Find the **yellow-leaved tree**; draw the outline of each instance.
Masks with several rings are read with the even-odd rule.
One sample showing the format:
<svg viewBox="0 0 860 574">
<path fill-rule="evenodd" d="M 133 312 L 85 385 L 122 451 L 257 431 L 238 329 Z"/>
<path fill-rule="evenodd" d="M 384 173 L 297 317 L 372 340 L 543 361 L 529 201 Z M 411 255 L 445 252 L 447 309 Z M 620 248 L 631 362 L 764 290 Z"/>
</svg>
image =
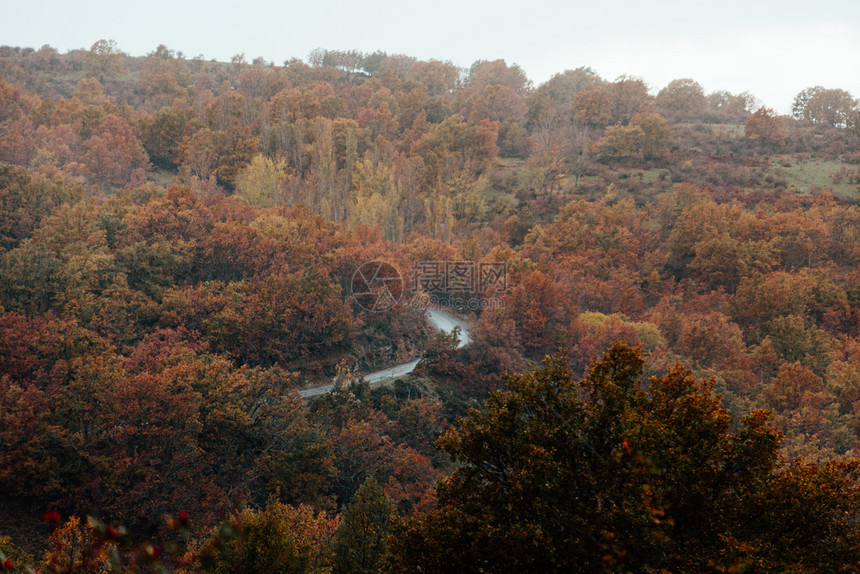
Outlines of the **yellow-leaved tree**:
<svg viewBox="0 0 860 574">
<path fill-rule="evenodd" d="M 290 170 L 284 160 L 275 161 L 261 154 L 252 157 L 251 162 L 238 174 L 236 181 L 237 192 L 252 205 L 265 208 L 292 204 L 291 199 L 287 195 L 287 184 L 291 177 Z"/>
</svg>

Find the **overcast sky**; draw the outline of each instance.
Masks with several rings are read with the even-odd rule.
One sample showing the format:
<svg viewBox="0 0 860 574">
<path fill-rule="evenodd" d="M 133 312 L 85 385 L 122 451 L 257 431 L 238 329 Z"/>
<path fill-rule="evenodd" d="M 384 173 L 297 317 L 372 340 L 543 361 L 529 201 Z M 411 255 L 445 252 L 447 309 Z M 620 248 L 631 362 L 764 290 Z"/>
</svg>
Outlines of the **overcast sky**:
<svg viewBox="0 0 860 574">
<path fill-rule="evenodd" d="M 0 44 L 36 48 L 48 44 L 61 51 L 89 47 L 99 39 L 115 39 L 120 49 L 132 55 L 145 55 L 161 44 L 186 55 L 225 60 L 242 52 L 248 61 L 260 56 L 279 65 L 293 57 L 305 59 L 315 47 L 408 54 L 423 59 L 449 60 L 465 68 L 477 59 L 502 59 L 520 65 L 536 85 L 564 70 L 588 65 L 609 81 L 623 74 L 642 77 L 655 93 L 673 79 L 692 77 L 708 91 L 727 90 L 736 93 L 748 91 L 777 111 L 786 114 L 797 91 L 816 85 L 847 90 L 860 97 L 860 0 L 775 1 L 771 0 L 724 0 L 708 2 L 693 0 L 496 1 L 438 0 L 419 2 L 384 0 L 337 2 L 330 0 L 262 0 L 193 2 L 161 0 L 138 2 L 123 0 L 0 0 Z"/>
</svg>

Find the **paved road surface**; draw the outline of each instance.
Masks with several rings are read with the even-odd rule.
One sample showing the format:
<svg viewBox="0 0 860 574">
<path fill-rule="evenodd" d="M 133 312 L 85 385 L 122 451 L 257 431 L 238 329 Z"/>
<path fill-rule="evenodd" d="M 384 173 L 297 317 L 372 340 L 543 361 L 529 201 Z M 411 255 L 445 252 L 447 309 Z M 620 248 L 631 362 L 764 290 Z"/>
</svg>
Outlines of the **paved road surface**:
<svg viewBox="0 0 860 574">
<path fill-rule="evenodd" d="M 460 327 L 461 333 L 458 347 L 463 347 L 471 342 L 471 336 L 465 322 L 444 311 L 428 308 L 427 318 L 436 329 L 445 332 L 451 332 L 456 326 Z M 372 373 L 365 375 L 364 379 L 371 384 L 398 377 L 413 372 L 421 358 Z M 317 396 L 333 390 L 333 384 L 325 385 L 299 391 L 300 396 L 305 397 Z"/>
<path fill-rule="evenodd" d="M 428 308 L 428 318 L 431 323 L 437 329 L 444 332 L 451 332 L 455 326 L 459 326 L 461 331 L 459 347 L 463 347 L 471 342 L 471 337 L 466 323 L 460 319 L 444 311 Z"/>
</svg>

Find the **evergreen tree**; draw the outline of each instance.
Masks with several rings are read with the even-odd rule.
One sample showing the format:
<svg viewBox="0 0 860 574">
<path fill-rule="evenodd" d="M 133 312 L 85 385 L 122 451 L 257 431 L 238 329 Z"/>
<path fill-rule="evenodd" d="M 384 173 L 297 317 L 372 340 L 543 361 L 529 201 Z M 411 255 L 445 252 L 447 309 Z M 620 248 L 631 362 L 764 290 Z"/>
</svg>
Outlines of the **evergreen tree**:
<svg viewBox="0 0 860 574">
<path fill-rule="evenodd" d="M 353 499 L 344 512 L 334 538 L 334 545 L 336 572 L 347 574 L 367 574 L 379 572 L 383 556 L 387 549 L 387 539 L 392 530 L 393 522 L 397 517 L 396 506 L 393 500 L 385 495 L 381 487 L 374 477 L 368 477 L 358 490 Z"/>
</svg>

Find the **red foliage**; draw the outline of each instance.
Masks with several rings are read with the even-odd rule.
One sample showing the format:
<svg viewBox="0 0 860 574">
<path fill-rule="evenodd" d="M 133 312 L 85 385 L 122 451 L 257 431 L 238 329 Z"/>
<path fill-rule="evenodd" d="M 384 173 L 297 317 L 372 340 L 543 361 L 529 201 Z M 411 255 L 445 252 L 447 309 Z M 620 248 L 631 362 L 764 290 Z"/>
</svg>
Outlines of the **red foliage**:
<svg viewBox="0 0 860 574">
<path fill-rule="evenodd" d="M 148 167 L 149 160 L 144 149 L 130 125 L 121 117 L 109 114 L 84 145 L 85 151 L 83 159 L 90 179 L 97 184 L 108 187 L 125 187 L 131 181 L 134 170 Z"/>
</svg>

